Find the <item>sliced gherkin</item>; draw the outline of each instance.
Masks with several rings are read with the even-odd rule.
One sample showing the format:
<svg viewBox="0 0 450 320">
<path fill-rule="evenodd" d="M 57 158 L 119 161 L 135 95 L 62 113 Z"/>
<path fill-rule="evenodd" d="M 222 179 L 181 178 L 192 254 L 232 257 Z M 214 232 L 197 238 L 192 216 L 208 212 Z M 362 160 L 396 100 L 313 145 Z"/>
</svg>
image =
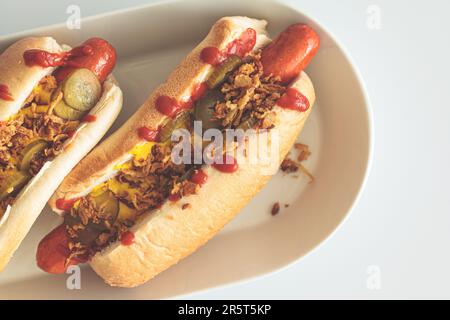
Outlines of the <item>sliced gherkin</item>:
<svg viewBox="0 0 450 320">
<path fill-rule="evenodd" d="M 77 69 L 68 76 L 64 81 L 62 85 L 62 90 L 64 94 L 63 98 L 70 107 L 81 112 L 87 111 L 95 106 L 101 95 L 101 85 L 98 79 L 94 73 L 88 69 L 82 68 L 81 69 Z"/>
<path fill-rule="evenodd" d="M 22 152 L 22 157 L 18 167 L 19 167 L 19 169 L 23 171 L 27 171 L 30 169 L 30 165 L 31 161 L 35 155 L 43 150 L 47 147 L 48 143 L 46 140 L 42 139 L 38 139 L 29 144 Z"/>
<path fill-rule="evenodd" d="M 220 102 L 224 100 L 222 93 L 218 90 L 208 90 L 200 99 L 196 101 L 195 105 L 194 114 L 195 120 L 202 121 L 202 127 L 204 131 L 211 128 L 219 128 L 222 121 L 214 119 L 214 108 L 217 102 Z"/>
<path fill-rule="evenodd" d="M 95 241 L 100 235 L 101 234 L 108 231 L 108 228 L 102 224 L 99 224 L 89 223 L 85 228 L 77 232 L 78 240 L 83 244 L 88 246 L 92 245 Z"/>
<path fill-rule="evenodd" d="M 93 197 L 97 209 L 100 210 L 104 210 L 102 211 L 106 216 L 105 218 L 111 222 L 114 222 L 117 218 L 119 211 L 119 202 L 114 196 L 112 192 L 108 190 L 106 190 L 106 191 L 95 197 Z"/>
<path fill-rule="evenodd" d="M 233 55 L 223 62 L 223 63 L 216 67 L 210 76 L 207 81 L 207 84 L 208 88 L 213 89 L 215 88 L 223 82 L 228 74 L 240 65 L 242 64 L 242 60 L 239 56 L 235 55 Z"/>
<path fill-rule="evenodd" d="M 61 99 L 56 105 L 53 110 L 56 115 L 64 119 L 69 120 L 79 120 L 83 117 L 84 113 L 84 112 L 79 111 L 72 108 L 63 101 L 65 100 Z"/>
<path fill-rule="evenodd" d="M 27 173 L 22 171 L 14 170 L 7 175 L 0 183 L 0 201 L 11 195 L 15 195 L 20 192 L 22 188 L 31 178 Z"/>
<path fill-rule="evenodd" d="M 182 112 L 176 117 L 177 118 L 171 119 L 161 128 L 159 135 L 160 133 L 160 141 L 163 142 L 167 141 L 170 139 L 173 132 L 178 129 L 187 128 L 189 127 L 189 123 L 191 120 L 191 116 L 189 112 Z"/>
<path fill-rule="evenodd" d="M 77 240 L 83 244 L 89 246 L 93 244 L 100 234 L 109 230 L 102 224 L 96 224 L 89 222 L 84 228 L 77 231 Z M 64 216 L 64 224 L 70 227 L 77 225 L 82 224 L 81 220 L 79 216 L 74 216 L 67 212 Z"/>
</svg>

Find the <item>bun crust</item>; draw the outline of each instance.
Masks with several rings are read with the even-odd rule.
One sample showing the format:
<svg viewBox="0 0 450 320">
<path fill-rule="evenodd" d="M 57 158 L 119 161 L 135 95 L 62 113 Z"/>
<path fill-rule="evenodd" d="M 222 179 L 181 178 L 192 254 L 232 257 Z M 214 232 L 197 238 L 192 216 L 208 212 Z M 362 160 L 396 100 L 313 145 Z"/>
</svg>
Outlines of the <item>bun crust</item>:
<svg viewBox="0 0 450 320">
<path fill-rule="evenodd" d="M 101 98 L 89 113 L 96 115 L 96 121 L 82 124 L 74 136 L 67 144 L 62 153 L 47 163 L 43 167 L 20 192 L 13 205 L 8 207 L 0 223 L 0 272 L 5 267 L 43 209 L 47 201 L 64 178 L 70 171 L 98 142 L 110 127 L 119 114 L 122 104 L 122 93 L 113 77 L 109 76 L 103 84 L 103 90 Z M 5 51 L 7 58 L 2 55 L 0 59 L 0 70 L 6 70 L 11 78 L 5 78 L 5 75 L 0 73 L 1 81 L 7 83 L 14 97 L 25 96 L 21 104 L 10 104 L 9 109 L 14 114 L 18 111 L 34 86 L 38 84 L 42 77 L 50 73 L 54 68 L 43 69 L 38 67 L 29 68 L 21 63 L 14 65 L 4 66 L 5 61 L 17 61 L 18 57 L 22 57 L 23 51 L 32 48 L 40 48 L 47 50 L 60 47 L 52 38 L 26 38 L 14 44 Z M 0 100 L 0 108 L 2 108 L 1 104 L 3 100 Z"/>
</svg>

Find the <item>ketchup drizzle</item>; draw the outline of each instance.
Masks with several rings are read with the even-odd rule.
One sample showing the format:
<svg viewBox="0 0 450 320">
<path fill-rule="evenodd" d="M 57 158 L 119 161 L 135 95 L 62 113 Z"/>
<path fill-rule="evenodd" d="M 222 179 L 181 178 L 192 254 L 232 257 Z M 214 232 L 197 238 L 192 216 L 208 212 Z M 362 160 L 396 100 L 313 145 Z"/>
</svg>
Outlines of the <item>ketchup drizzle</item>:
<svg viewBox="0 0 450 320">
<path fill-rule="evenodd" d="M 26 65 L 30 67 L 37 66 L 44 68 L 51 67 L 58 67 L 53 74 L 59 83 L 62 81 L 74 70 L 78 68 L 86 68 L 92 71 L 97 77 L 102 84 L 112 71 L 115 65 L 117 56 L 114 48 L 106 40 L 99 38 L 90 38 L 81 45 L 67 52 L 62 52 L 54 53 L 39 49 L 31 49 L 24 52 L 23 57 Z"/>
<path fill-rule="evenodd" d="M 69 130 L 71 131 L 67 131 L 66 133 L 70 139 L 71 138 L 75 135 L 75 134 L 77 130 Z"/>
<path fill-rule="evenodd" d="M 159 129 L 155 130 L 144 126 L 139 128 L 138 129 L 138 135 L 141 139 L 152 142 L 158 142 L 159 138 Z"/>
<path fill-rule="evenodd" d="M 200 59 L 204 62 L 215 66 L 221 63 L 225 60 L 232 55 L 237 55 L 242 58 L 246 54 L 253 49 L 256 43 L 256 32 L 253 28 L 248 28 L 242 33 L 240 37 L 234 40 L 228 44 L 226 48 L 222 51 L 215 47 L 207 47 L 203 49 L 200 54 Z"/>
<path fill-rule="evenodd" d="M 85 115 L 82 119 L 82 122 L 91 123 L 91 122 L 95 122 L 97 118 L 96 116 L 91 114 L 89 114 Z"/>
<path fill-rule="evenodd" d="M 10 92 L 9 93 L 9 88 L 8 86 L 4 84 L 0 84 L 0 99 L 7 101 L 12 101 L 14 100 Z"/>
<path fill-rule="evenodd" d="M 232 173 L 238 170 L 238 164 L 236 159 L 232 156 L 228 154 L 224 154 L 221 163 L 213 163 L 212 166 L 213 167 L 219 171 L 225 173 Z"/>
<path fill-rule="evenodd" d="M 207 181 L 208 177 L 206 173 L 203 170 L 199 169 L 197 171 L 196 169 L 192 175 L 190 180 L 194 183 L 199 185 L 203 185 Z"/>
<path fill-rule="evenodd" d="M 133 244 L 135 240 L 135 236 L 133 232 L 129 231 L 125 231 L 127 232 L 122 233 L 120 239 L 121 237 L 121 244 L 127 246 L 131 245 Z"/>
<path fill-rule="evenodd" d="M 182 105 L 175 99 L 166 95 L 162 95 L 157 98 L 156 103 L 156 109 L 161 113 L 167 116 L 172 118 L 175 117 L 178 112 L 182 109 Z"/>
<path fill-rule="evenodd" d="M 88 56 L 93 54 L 93 48 L 89 45 L 83 45 L 74 48 L 68 52 L 54 53 L 48 52 L 44 50 L 38 49 L 31 49 L 24 52 L 23 57 L 26 65 L 30 67 L 39 66 L 44 68 L 51 67 L 56 67 L 70 64 L 69 59 L 82 56 Z"/>
<path fill-rule="evenodd" d="M 170 194 L 168 198 L 169 201 L 174 202 L 175 202 L 181 199 L 181 195 L 178 193 L 174 193 L 176 194 Z"/>
<path fill-rule="evenodd" d="M 214 66 L 220 64 L 224 59 L 224 57 L 222 53 L 218 48 L 214 47 L 207 47 L 201 50 L 200 57 L 203 62 L 204 62 Z"/>
<path fill-rule="evenodd" d="M 70 211 L 74 204 L 78 199 L 79 198 L 69 199 L 59 198 L 61 199 L 57 199 L 55 204 L 57 208 L 64 211 Z"/>
<path fill-rule="evenodd" d="M 207 88 L 205 81 L 194 86 L 191 93 L 190 98 L 186 101 L 178 101 L 174 98 L 164 95 L 159 96 L 156 101 L 155 104 L 156 109 L 161 113 L 169 117 L 174 118 L 180 111 L 189 109 L 193 106 L 194 102 L 200 98 L 204 94 Z"/>
<path fill-rule="evenodd" d="M 304 112 L 309 109 L 310 103 L 309 105 L 309 100 L 301 93 L 296 89 L 291 87 L 285 91 L 285 92 L 277 102 L 277 103 L 280 107 L 297 111 L 302 112 Z"/>
</svg>

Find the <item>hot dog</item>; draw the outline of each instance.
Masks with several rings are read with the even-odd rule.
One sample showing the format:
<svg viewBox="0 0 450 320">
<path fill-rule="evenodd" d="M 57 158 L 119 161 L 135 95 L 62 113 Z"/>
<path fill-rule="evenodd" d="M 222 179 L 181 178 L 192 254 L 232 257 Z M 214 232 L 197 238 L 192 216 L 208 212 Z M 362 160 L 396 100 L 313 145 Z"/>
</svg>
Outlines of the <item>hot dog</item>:
<svg viewBox="0 0 450 320">
<path fill-rule="evenodd" d="M 225 17 L 216 22 L 207 36 L 185 59 L 122 127 L 89 154 L 64 180 L 49 202 L 50 206 L 64 217 L 63 228 L 59 227 L 40 242 L 36 257 L 38 266 L 50 273 L 62 273 L 68 265 L 75 264 L 80 260 L 88 260 L 95 271 L 109 284 L 114 286 L 131 287 L 142 284 L 188 255 L 206 242 L 239 212 L 270 178 L 265 172 L 265 165 L 248 163 L 249 154 L 238 146 L 255 143 L 264 133 L 277 131 L 279 142 L 277 165 L 282 161 L 300 132 L 314 104 L 315 94 L 311 81 L 303 70 L 319 48 L 319 36 L 309 27 L 302 24 L 291 25 L 271 43 L 265 31 L 266 21 L 244 17 Z M 230 130 L 253 130 L 248 136 L 219 147 L 214 144 L 212 161 L 175 162 L 173 156 L 180 143 L 174 133 L 183 128 L 190 139 L 204 132 L 196 130 L 196 121 L 200 122 L 205 133 L 210 129 L 217 130 L 221 135 Z M 182 150 L 188 153 L 187 160 L 195 158 L 195 143 L 188 139 L 190 148 Z M 60 249 L 67 244 L 68 251 Z"/>
<path fill-rule="evenodd" d="M 122 94 L 111 74 L 116 62 L 116 51 L 106 40 L 98 38 L 89 39 L 79 46 L 71 49 L 66 46 L 60 46 L 52 37 L 23 38 L 9 47 L 0 56 L 0 137 L 0 271 L 4 268 L 52 194 L 63 179 L 70 171 L 96 144 L 112 124 L 121 108 L 122 102 Z"/>
</svg>

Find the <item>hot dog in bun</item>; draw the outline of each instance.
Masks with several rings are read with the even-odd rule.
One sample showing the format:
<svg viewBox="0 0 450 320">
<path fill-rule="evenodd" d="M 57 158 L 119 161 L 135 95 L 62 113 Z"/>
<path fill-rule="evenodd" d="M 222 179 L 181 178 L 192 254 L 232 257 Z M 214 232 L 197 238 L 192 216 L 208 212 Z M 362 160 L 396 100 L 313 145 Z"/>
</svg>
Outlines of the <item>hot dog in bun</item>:
<svg viewBox="0 0 450 320">
<path fill-rule="evenodd" d="M 80 46 L 71 49 L 66 46 L 61 46 L 51 37 L 24 38 L 9 46 L 0 56 L 0 271 L 4 268 L 42 210 L 48 200 L 63 179 L 70 171 L 95 145 L 106 132 L 116 118 L 122 106 L 122 94 L 116 83 L 110 74 L 115 65 L 116 57 L 115 49 L 105 40 L 98 38 L 92 38 L 86 41 Z"/>
<path fill-rule="evenodd" d="M 242 17 L 225 17 L 216 22 L 207 36 L 170 75 L 167 81 L 156 89 L 139 109 L 122 127 L 95 149 L 66 177 L 49 202 L 52 208 L 63 215 L 65 221 L 40 242 L 37 252 L 37 265 L 49 273 L 63 273 L 69 265 L 87 262 L 109 285 L 127 287 L 140 285 L 193 252 L 211 238 L 244 207 L 271 177 L 264 172 L 264 166 L 247 161 L 248 152 L 235 146 L 255 143 L 262 132 L 277 130 L 278 147 L 276 165 L 280 164 L 301 131 L 315 101 L 315 93 L 310 79 L 303 71 L 318 50 L 320 37 L 306 24 L 292 24 L 272 41 L 267 37 L 265 21 Z M 187 132 L 190 138 L 210 129 L 225 133 L 231 130 L 253 130 L 253 134 L 210 150 L 213 161 L 176 162 L 173 155 L 184 135 L 173 135 L 178 131 Z M 197 121 L 203 125 L 200 131 L 194 129 Z M 192 150 L 184 148 L 183 156 Z M 186 158 L 194 158 L 195 151 Z"/>
</svg>

